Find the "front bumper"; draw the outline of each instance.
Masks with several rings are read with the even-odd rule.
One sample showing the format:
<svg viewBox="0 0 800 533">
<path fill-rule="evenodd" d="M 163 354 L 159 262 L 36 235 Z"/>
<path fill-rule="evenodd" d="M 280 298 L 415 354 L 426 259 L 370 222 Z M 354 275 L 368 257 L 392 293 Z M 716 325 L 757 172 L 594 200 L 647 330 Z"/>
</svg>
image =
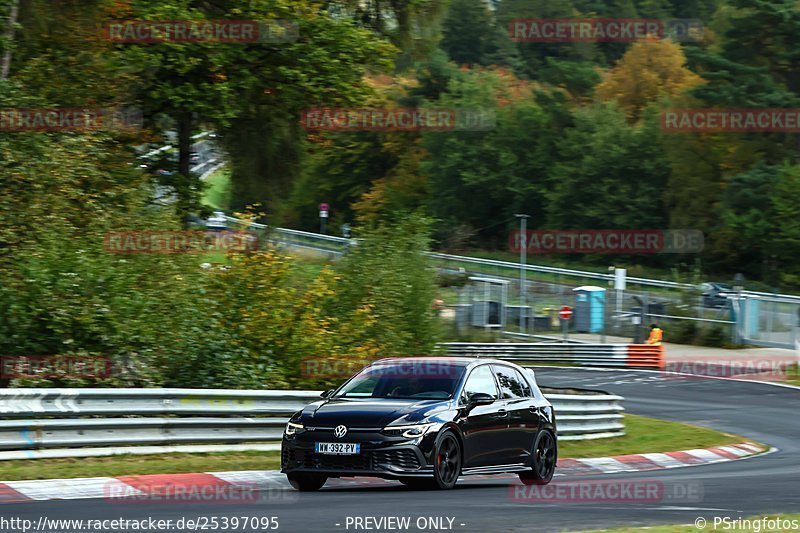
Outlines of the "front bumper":
<svg viewBox="0 0 800 533">
<path fill-rule="evenodd" d="M 395 479 L 403 477 L 430 476 L 434 471 L 419 446 L 406 443 L 381 446 L 375 446 L 362 444 L 360 453 L 356 455 L 337 455 L 319 454 L 315 452 L 313 442 L 294 442 L 284 439 L 282 444 L 281 463 L 281 472 L 286 473 L 299 472 L 324 474 L 330 477 L 369 476 Z"/>
</svg>

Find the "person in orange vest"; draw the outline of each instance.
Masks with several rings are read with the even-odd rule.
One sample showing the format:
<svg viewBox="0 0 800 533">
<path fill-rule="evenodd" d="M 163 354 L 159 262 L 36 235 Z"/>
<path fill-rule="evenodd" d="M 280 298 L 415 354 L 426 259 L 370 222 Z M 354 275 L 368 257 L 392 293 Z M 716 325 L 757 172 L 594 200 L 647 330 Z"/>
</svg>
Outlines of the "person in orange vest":
<svg viewBox="0 0 800 533">
<path fill-rule="evenodd" d="M 651 328 L 649 336 L 647 340 L 647 344 L 652 345 L 661 345 L 663 336 L 663 331 L 659 328 L 657 324 L 651 324 Z"/>
</svg>

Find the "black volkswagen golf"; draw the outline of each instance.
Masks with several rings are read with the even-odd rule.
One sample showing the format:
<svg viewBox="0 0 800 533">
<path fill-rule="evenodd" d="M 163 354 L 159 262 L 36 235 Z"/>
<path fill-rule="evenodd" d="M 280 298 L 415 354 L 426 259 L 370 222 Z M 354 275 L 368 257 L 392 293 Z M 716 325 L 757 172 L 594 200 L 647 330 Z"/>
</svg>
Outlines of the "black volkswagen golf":
<svg viewBox="0 0 800 533">
<path fill-rule="evenodd" d="M 321 399 L 292 416 L 285 429 L 282 444 L 282 469 L 293 486 L 302 491 L 319 490 L 330 477 L 371 476 L 398 480 L 411 487 L 451 489 L 460 475 L 517 473 L 525 484 L 548 484 L 553 476 L 557 459 L 557 435 L 555 415 L 551 404 L 540 392 L 532 371 L 499 360 L 442 357 L 385 358 L 364 368 L 337 389 L 324 392 Z"/>
</svg>

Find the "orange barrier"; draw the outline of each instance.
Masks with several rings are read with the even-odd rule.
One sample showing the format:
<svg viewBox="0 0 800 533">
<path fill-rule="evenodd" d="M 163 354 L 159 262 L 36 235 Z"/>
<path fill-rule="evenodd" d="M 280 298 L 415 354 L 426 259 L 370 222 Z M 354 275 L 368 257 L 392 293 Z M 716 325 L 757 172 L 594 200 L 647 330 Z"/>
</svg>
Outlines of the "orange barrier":
<svg viewBox="0 0 800 533">
<path fill-rule="evenodd" d="M 666 363 L 663 345 L 637 344 L 628 344 L 627 361 L 627 366 L 632 367 L 638 367 L 657 368 L 661 370 L 666 370 Z"/>
</svg>

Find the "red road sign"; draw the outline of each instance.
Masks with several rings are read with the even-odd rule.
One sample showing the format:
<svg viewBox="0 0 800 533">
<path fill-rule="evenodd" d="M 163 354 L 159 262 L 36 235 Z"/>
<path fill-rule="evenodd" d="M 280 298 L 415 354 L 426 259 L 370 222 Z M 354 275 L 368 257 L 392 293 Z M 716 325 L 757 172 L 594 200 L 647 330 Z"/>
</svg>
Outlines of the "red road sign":
<svg viewBox="0 0 800 533">
<path fill-rule="evenodd" d="M 573 312 L 571 307 L 565 305 L 560 309 L 559 313 L 559 317 L 563 320 L 568 320 L 572 318 Z"/>
<path fill-rule="evenodd" d="M 319 205 L 319 210 L 322 211 L 329 211 L 329 206 L 327 203 L 323 203 Z"/>
</svg>

